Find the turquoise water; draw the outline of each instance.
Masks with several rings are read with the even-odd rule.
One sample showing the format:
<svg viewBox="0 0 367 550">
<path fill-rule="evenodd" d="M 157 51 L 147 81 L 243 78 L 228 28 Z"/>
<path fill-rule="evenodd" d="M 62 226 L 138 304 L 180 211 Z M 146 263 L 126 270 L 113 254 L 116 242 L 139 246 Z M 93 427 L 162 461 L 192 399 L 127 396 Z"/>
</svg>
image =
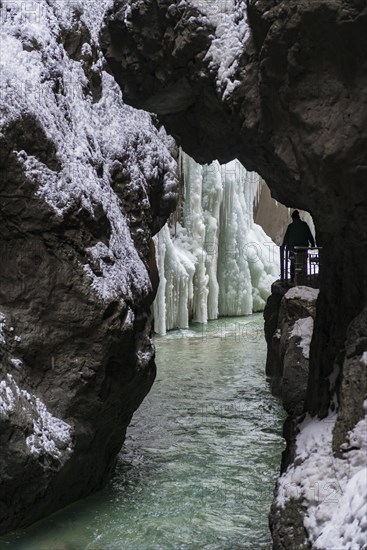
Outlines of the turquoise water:
<svg viewBox="0 0 367 550">
<path fill-rule="evenodd" d="M 210 322 L 207 326 L 197 325 L 186 331 L 173 331 L 166 336 L 156 338 L 158 375 L 153 388 L 132 421 L 114 478 L 103 491 L 62 511 L 24 531 L 0 540 L 0 549 L 39 550 L 197 550 L 263 550 L 272 548 L 267 518 L 284 443 L 281 437 L 283 414 L 280 404 L 270 393 L 264 374 L 266 353 L 261 314 L 243 318 L 228 319 Z"/>
</svg>

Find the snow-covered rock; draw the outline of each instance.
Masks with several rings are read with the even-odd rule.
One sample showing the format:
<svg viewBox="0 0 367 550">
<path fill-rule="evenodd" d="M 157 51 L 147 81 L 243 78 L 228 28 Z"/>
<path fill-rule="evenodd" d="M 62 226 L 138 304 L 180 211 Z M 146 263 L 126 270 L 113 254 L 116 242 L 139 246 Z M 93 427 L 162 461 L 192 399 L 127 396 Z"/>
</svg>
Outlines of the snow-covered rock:
<svg viewBox="0 0 367 550">
<path fill-rule="evenodd" d="M 265 333 L 268 345 L 267 364 L 267 374 L 271 379 L 273 392 L 280 395 L 285 409 L 290 414 L 300 414 L 303 410 L 308 380 L 310 348 L 314 327 L 314 321 L 316 314 L 316 306 L 319 290 L 304 286 L 289 288 L 286 283 L 278 281 L 272 285 L 272 293 L 268 300 L 264 313 L 265 321 Z"/>
<path fill-rule="evenodd" d="M 292 330 L 290 333 L 290 337 L 295 337 L 300 338 L 300 342 L 296 344 L 302 349 L 303 356 L 307 359 L 309 359 L 310 350 L 310 346 L 313 332 L 314 322 L 313 318 L 310 316 L 305 318 L 297 319 Z"/>
<path fill-rule="evenodd" d="M 71 426 L 65 422 L 53 416 L 42 401 L 26 391 L 19 388 L 11 374 L 7 374 L 5 378 L 0 383 L 0 415 L 3 420 L 18 416 L 18 421 L 19 425 L 24 424 L 24 429 L 31 434 L 26 437 L 26 444 L 32 454 L 38 458 L 42 457 L 42 464 L 45 469 L 49 467 L 56 468 L 60 468 L 63 464 L 67 460 L 73 449 L 72 440 L 72 435 L 73 431 Z"/>
<path fill-rule="evenodd" d="M 319 293 L 319 289 L 317 289 L 300 285 L 302 286 L 296 286 L 288 290 L 284 297 L 287 299 L 297 299 L 309 302 L 314 302 L 317 300 Z"/>
<path fill-rule="evenodd" d="M 367 528 L 367 417 L 363 418 L 348 435 L 342 449 L 343 457 L 334 456 L 332 440 L 333 430 L 337 416 L 334 412 L 322 420 L 308 417 L 298 426 L 299 432 L 296 442 L 296 452 L 294 461 L 280 478 L 277 485 L 277 494 L 275 507 L 282 509 L 292 500 L 298 500 L 304 511 L 304 527 L 313 548 L 323 550 L 362 550 L 367 548 L 366 534 Z"/>
<path fill-rule="evenodd" d="M 150 308 L 154 295 L 151 280 L 154 269 L 151 241 L 153 236 L 164 224 L 176 201 L 177 168 L 175 143 L 152 115 L 125 105 L 120 89 L 106 67 L 99 41 L 101 25 L 112 1 L 86 0 L 67 2 L 30 1 L 18 2 L 3 0 L 0 7 L 0 171 L 1 175 L 0 306 L 0 384 L 1 403 L 0 424 L 0 532 L 28 523 L 100 487 L 109 475 L 132 414 L 148 391 L 155 376 L 154 349 L 150 336 Z"/>
<path fill-rule="evenodd" d="M 348 329 L 348 337 L 345 343 L 345 357 L 342 369 L 336 364 L 332 375 L 328 380 L 330 392 L 333 396 L 332 405 L 327 416 L 322 419 L 303 414 L 303 408 L 286 408 L 289 415 L 286 421 L 284 433 L 287 439 L 287 449 L 283 456 L 283 470 L 277 484 L 270 519 L 274 542 L 285 548 L 313 548 L 321 550 L 362 550 L 367 548 L 367 371 L 363 359 L 367 342 L 366 332 L 367 314 L 365 310 L 353 320 Z M 288 351 L 302 348 L 302 357 L 299 362 L 305 361 L 304 355 L 308 355 L 313 326 L 313 318 L 311 314 L 296 320 L 288 336 L 285 354 L 280 353 L 283 359 L 284 378 L 290 356 Z M 302 295 L 305 316 L 313 309 L 309 291 L 294 288 L 283 297 L 279 318 L 284 322 L 297 312 L 291 302 L 298 301 Z M 341 370 L 343 374 L 339 383 L 339 395 L 335 395 L 335 389 Z M 296 365 L 288 364 L 289 373 Z M 274 334 L 274 346 L 278 339 L 278 334 Z"/>
</svg>

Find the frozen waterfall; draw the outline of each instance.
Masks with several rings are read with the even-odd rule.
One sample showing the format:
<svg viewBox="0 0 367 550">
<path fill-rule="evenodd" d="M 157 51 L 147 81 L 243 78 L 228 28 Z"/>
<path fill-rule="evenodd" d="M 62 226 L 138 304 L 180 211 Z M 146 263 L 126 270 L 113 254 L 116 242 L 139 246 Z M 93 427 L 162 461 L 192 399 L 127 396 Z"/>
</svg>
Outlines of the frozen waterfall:
<svg viewBox="0 0 367 550">
<path fill-rule="evenodd" d="M 187 328 L 190 320 L 204 323 L 219 316 L 239 316 L 262 310 L 269 294 L 271 284 L 279 275 L 279 259 L 278 248 L 258 225 L 253 221 L 253 206 L 259 191 L 259 175 L 249 172 L 236 160 L 222 166 L 216 161 L 209 165 L 202 166 L 182 152 L 180 162 L 182 177 L 181 200 L 176 212 L 155 238 L 160 283 L 153 307 L 155 332 L 165 334 L 167 330 L 175 328 Z"/>
</svg>

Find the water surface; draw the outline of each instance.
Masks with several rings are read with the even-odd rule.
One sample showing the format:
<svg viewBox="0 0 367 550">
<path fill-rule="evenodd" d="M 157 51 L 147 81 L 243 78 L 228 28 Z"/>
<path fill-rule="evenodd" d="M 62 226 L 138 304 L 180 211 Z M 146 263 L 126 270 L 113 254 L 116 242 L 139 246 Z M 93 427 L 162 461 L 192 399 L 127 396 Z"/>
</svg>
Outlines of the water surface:
<svg viewBox="0 0 367 550">
<path fill-rule="evenodd" d="M 0 539 L 0 549 L 39 550 L 266 550 L 271 549 L 268 516 L 275 480 L 278 473 L 283 442 L 280 435 L 283 418 L 281 406 L 271 394 L 264 375 L 266 352 L 261 314 L 247 317 L 214 321 L 205 326 L 195 325 L 189 330 L 171 331 L 167 336 L 156 338 L 158 375 L 153 388 L 132 421 L 115 475 L 104 490 L 19 533 Z"/>
</svg>

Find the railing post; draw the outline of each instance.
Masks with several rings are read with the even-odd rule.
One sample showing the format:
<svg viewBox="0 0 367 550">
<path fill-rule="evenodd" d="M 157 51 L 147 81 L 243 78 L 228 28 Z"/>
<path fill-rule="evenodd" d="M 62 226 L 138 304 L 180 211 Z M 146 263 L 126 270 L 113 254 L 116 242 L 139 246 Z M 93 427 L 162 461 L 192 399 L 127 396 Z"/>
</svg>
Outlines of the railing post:
<svg viewBox="0 0 367 550">
<path fill-rule="evenodd" d="M 281 272 L 280 277 L 281 275 L 281 280 L 283 281 L 285 280 L 284 267 L 285 266 L 284 261 L 284 247 L 282 246 L 280 246 L 280 262 Z"/>
</svg>

